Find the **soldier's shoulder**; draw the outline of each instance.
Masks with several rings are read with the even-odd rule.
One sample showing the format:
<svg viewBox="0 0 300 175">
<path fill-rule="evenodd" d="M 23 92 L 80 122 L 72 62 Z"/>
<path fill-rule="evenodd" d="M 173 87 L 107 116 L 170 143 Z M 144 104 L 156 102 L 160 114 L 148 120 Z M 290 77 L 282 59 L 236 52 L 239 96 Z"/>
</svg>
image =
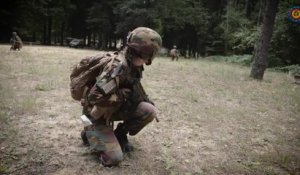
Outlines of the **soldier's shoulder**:
<svg viewBox="0 0 300 175">
<path fill-rule="evenodd" d="M 94 56 L 94 57 L 99 58 L 105 58 L 116 59 L 120 60 L 118 59 L 123 59 L 124 56 L 123 55 L 121 52 L 108 51 L 106 52 L 102 52 Z"/>
<path fill-rule="evenodd" d="M 98 59 L 100 58 L 100 64 L 104 66 L 103 69 L 106 72 L 114 72 L 114 71 L 116 68 L 121 69 L 123 69 L 123 63 L 125 59 L 124 55 L 122 53 L 118 52 L 104 52 L 102 53 L 97 55 Z"/>
<path fill-rule="evenodd" d="M 118 53 L 114 52 L 103 52 L 99 53 L 91 57 L 91 59 L 95 60 L 99 60 L 100 63 L 107 63 L 115 60 L 118 59 Z"/>
</svg>

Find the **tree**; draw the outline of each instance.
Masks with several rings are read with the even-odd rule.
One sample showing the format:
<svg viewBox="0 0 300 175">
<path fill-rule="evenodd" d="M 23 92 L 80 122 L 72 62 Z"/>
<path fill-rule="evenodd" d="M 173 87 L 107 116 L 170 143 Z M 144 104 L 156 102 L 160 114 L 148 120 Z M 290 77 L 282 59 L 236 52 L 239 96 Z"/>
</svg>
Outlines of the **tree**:
<svg viewBox="0 0 300 175">
<path fill-rule="evenodd" d="M 156 6 L 160 3 L 159 1 L 151 0 L 139 1 L 141 0 L 127 0 L 129 1 L 124 1 L 118 4 L 114 9 L 114 15 L 115 13 L 117 19 L 116 22 L 116 29 L 115 33 L 123 38 L 123 43 L 124 45 L 126 41 L 126 37 L 129 31 L 133 30 L 134 28 L 143 26 L 152 28 L 157 31 L 160 32 L 161 28 L 161 20 L 159 16 L 159 10 L 158 12 Z"/>
<path fill-rule="evenodd" d="M 99 2 L 94 3 L 92 7 L 89 10 L 89 12 L 88 17 L 86 21 L 88 25 L 88 27 L 93 34 L 94 35 L 98 35 L 99 42 L 101 41 L 100 45 L 102 49 L 107 49 L 107 47 L 108 41 L 112 41 L 110 37 L 113 32 L 111 31 L 115 30 L 113 28 L 114 17 L 111 2 L 110 0 L 110 3 L 106 2 L 99 3 Z"/>
<path fill-rule="evenodd" d="M 172 48 L 175 43 L 183 54 L 188 53 L 188 56 L 196 56 L 197 53 L 203 52 L 204 48 L 204 44 L 208 37 L 209 33 L 209 29 L 211 25 L 211 16 L 208 11 L 208 9 L 204 7 L 203 1 L 189 0 L 162 0 L 160 4 L 157 6 L 161 21 L 162 21 L 163 36 L 164 46 Z"/>
<path fill-rule="evenodd" d="M 8 42 L 11 36 L 13 30 L 14 31 L 15 31 L 22 35 L 23 33 L 19 31 L 20 24 L 20 20 L 18 14 L 20 13 L 18 13 L 20 9 L 19 4 L 22 1 L 20 0 L 13 0 L 15 1 L 7 0 L 3 0 L 5 1 L 1 1 L 0 10 L 0 41 Z"/>
<path fill-rule="evenodd" d="M 279 4 L 278 12 L 276 18 L 274 26 L 274 30 L 272 39 L 271 43 L 272 47 L 271 54 L 272 54 L 270 58 L 273 59 L 269 61 L 269 66 L 281 66 L 280 64 L 286 65 L 295 64 L 300 64 L 300 41 L 300 25 L 297 24 L 288 19 L 287 14 L 291 7 L 290 3 L 287 1 L 281 1 Z"/>
<path fill-rule="evenodd" d="M 254 62 L 252 66 L 250 77 L 254 78 L 255 79 L 262 80 L 266 67 L 267 69 L 268 61 L 268 51 L 273 31 L 273 28 L 279 0 L 267 0 L 266 12 L 265 13 L 262 25 L 262 31 L 259 39 L 256 46 L 254 56 Z"/>
</svg>

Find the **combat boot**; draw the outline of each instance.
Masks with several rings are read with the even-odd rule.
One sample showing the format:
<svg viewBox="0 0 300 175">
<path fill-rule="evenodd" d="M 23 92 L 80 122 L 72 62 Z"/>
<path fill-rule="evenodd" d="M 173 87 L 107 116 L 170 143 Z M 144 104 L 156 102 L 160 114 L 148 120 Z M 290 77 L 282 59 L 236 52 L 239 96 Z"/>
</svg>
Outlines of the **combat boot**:
<svg viewBox="0 0 300 175">
<path fill-rule="evenodd" d="M 134 147 L 133 146 L 128 140 L 127 135 L 128 131 L 126 131 L 122 123 L 119 123 L 117 127 L 114 131 L 114 133 L 120 145 L 123 152 L 129 152 L 133 151 Z"/>
<path fill-rule="evenodd" d="M 86 131 L 84 130 L 82 131 L 81 132 L 81 136 L 83 143 L 85 146 L 89 146 L 89 143 L 86 135 Z"/>
</svg>

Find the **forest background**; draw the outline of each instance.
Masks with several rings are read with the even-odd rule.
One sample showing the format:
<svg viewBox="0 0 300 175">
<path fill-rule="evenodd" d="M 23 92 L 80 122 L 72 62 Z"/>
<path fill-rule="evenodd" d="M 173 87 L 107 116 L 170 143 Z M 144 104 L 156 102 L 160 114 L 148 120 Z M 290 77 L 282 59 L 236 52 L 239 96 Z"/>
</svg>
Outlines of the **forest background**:
<svg viewBox="0 0 300 175">
<path fill-rule="evenodd" d="M 209 1 L 199 0 L 130 0 L 126 1 L 116 0 L 105 1 L 93 0 L 35 0 L 31 1 L 23 0 L 16 0 L 10 1 L 6 0 L 1 2 L 0 17 L 0 42 L 8 42 L 11 36 L 11 31 L 16 31 L 26 43 L 48 45 L 67 45 L 71 38 L 77 38 L 82 40 L 84 47 L 90 47 L 103 50 L 117 49 L 118 42 L 121 46 L 125 44 L 128 32 L 139 26 L 144 26 L 152 28 L 156 30 L 162 35 L 164 47 L 168 50 L 175 45 L 180 49 L 181 55 L 188 57 L 196 57 L 214 55 L 252 55 L 258 38 L 260 33 L 266 6 L 266 0 L 214 0 Z M 287 1 L 280 1 L 277 12 L 271 42 L 269 49 L 268 62 L 268 67 L 281 67 L 300 64 L 300 42 L 300 25 L 289 20 L 289 11 L 292 7 L 300 4 L 300 0 L 291 0 Z M 254 59 L 250 56 L 230 58 L 230 61 L 240 62 L 243 64 L 250 64 Z"/>
</svg>

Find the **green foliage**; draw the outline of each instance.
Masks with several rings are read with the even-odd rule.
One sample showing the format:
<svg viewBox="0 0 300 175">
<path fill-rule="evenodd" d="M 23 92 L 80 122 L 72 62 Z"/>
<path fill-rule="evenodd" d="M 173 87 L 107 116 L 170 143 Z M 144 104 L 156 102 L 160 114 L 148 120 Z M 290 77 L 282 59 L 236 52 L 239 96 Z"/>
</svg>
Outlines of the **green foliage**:
<svg viewBox="0 0 300 175">
<path fill-rule="evenodd" d="M 149 0 L 145 1 L 135 0 L 131 0 L 127 1 L 123 1 L 123 2 L 118 4 L 118 6 L 114 9 L 114 13 L 118 18 L 117 22 L 116 23 L 116 32 L 117 34 L 121 34 L 126 36 L 128 32 L 139 26 L 151 27 L 152 28 L 158 31 L 158 32 L 161 31 L 161 22 L 159 17 L 158 16 L 158 12 L 156 8 L 157 4 L 157 1 L 153 1 Z"/>
<path fill-rule="evenodd" d="M 288 18 L 287 12 L 288 12 L 291 6 L 291 4 L 287 1 L 281 1 L 280 6 L 279 4 L 279 9 L 275 23 L 273 36 L 271 45 L 272 43 L 271 51 L 275 56 L 279 58 L 286 64 L 300 64 L 300 42 L 299 44 L 300 36 L 300 25 L 298 25 L 290 21 Z"/>
<path fill-rule="evenodd" d="M 45 0 L 36 0 L 34 1 L 21 1 L 20 4 L 21 8 L 19 17 L 23 18 L 22 19 L 21 25 L 18 30 L 22 32 L 22 37 L 27 40 L 37 40 L 41 41 L 45 37 L 44 39 L 52 40 L 51 36 L 46 36 L 46 32 L 47 28 L 53 29 L 47 34 L 54 33 L 58 33 L 61 29 L 62 23 L 66 23 L 69 18 L 71 10 L 74 8 L 70 0 L 51 0 L 53 1 Z"/>
<path fill-rule="evenodd" d="M 232 36 L 233 36 L 232 41 L 233 45 L 232 48 L 234 52 L 234 53 L 239 54 L 243 53 L 252 54 L 252 53 L 260 32 L 255 28 L 251 30 L 251 29 L 245 27 L 241 27 L 238 31 L 234 32 Z"/>
<path fill-rule="evenodd" d="M 283 59 L 281 59 L 273 53 L 271 53 L 273 52 L 269 53 L 268 60 L 268 67 L 272 68 L 273 67 L 280 67 L 285 66 L 285 63 L 281 60 Z"/>
<path fill-rule="evenodd" d="M 251 54 L 259 34 L 256 27 L 254 26 L 253 28 L 253 22 L 252 22 L 248 19 L 246 17 L 245 11 L 238 6 L 236 6 L 232 3 L 229 3 L 226 8 L 226 12 L 223 16 L 223 20 L 215 30 L 216 31 L 220 32 L 220 35 L 223 40 L 227 43 L 228 47 L 227 49 L 232 49 L 235 53 L 239 54 L 243 54 L 246 53 Z"/>
<path fill-rule="evenodd" d="M 8 173 L 8 168 L 4 165 L 0 164 L 0 174 L 4 174 Z"/>
<path fill-rule="evenodd" d="M 98 31 L 108 32 L 112 30 L 112 27 L 113 25 L 111 20 L 111 16 L 112 14 L 107 4 L 103 3 L 93 3 L 95 4 L 91 7 L 90 7 L 87 20 L 86 20 L 88 24 L 88 28 L 92 30 L 94 32 L 100 32 Z"/>
<path fill-rule="evenodd" d="M 251 64 L 252 60 L 252 55 L 234 55 L 230 56 L 215 56 L 209 57 L 207 58 L 215 61 L 222 61 L 232 63 L 234 63 L 246 66 Z"/>
<path fill-rule="evenodd" d="M 11 30 L 16 30 L 24 41 L 39 41 L 44 44 L 51 44 L 59 42 L 63 45 L 63 40 L 67 37 L 73 37 L 83 39 L 87 39 L 89 44 L 93 41 L 98 43 L 104 50 L 109 44 L 111 45 L 121 39 L 125 41 L 128 32 L 139 26 L 146 26 L 158 31 L 162 35 L 164 48 L 170 49 L 175 43 L 182 53 L 187 53 L 192 56 L 198 54 L 204 55 L 209 53 L 205 48 L 209 47 L 215 41 L 222 41 L 222 50 L 226 50 L 227 54 L 252 54 L 257 39 L 260 33 L 260 25 L 262 22 L 263 12 L 265 4 L 263 0 L 243 1 L 230 0 L 226 1 L 211 0 L 213 1 L 195 0 L 130 0 L 126 1 L 116 0 L 105 1 L 89 0 L 36 0 L 32 1 L 16 0 L 7 4 L 9 5 L 0 10 L 1 21 L 4 21 L 0 25 L 0 39 L 9 38 L 5 35 L 11 35 Z M 300 64 L 300 42 L 300 26 L 290 21 L 287 14 L 290 8 L 296 1 L 280 1 L 279 8 L 276 19 L 269 56 L 269 66 L 273 67 L 292 64 Z"/>
<path fill-rule="evenodd" d="M 1 108 L 0 115 L 0 119 L 1 123 L 6 124 L 7 123 L 9 118 L 7 112 L 6 113 L 7 109 L 5 109 L 4 105 L 0 104 L 0 110 Z"/>
<path fill-rule="evenodd" d="M 300 65 L 288 65 L 290 66 L 278 67 L 274 67 L 272 70 L 284 72 L 287 72 L 292 75 L 300 75 Z"/>
<path fill-rule="evenodd" d="M 195 51 L 200 48 L 200 44 L 205 42 L 210 34 L 209 30 L 212 24 L 211 21 L 211 15 L 208 10 L 204 5 L 203 1 L 187 0 L 163 0 L 158 9 L 165 9 L 160 11 L 160 17 L 162 20 L 164 45 L 170 49 L 175 43 L 180 49 L 190 51 Z"/>
</svg>

